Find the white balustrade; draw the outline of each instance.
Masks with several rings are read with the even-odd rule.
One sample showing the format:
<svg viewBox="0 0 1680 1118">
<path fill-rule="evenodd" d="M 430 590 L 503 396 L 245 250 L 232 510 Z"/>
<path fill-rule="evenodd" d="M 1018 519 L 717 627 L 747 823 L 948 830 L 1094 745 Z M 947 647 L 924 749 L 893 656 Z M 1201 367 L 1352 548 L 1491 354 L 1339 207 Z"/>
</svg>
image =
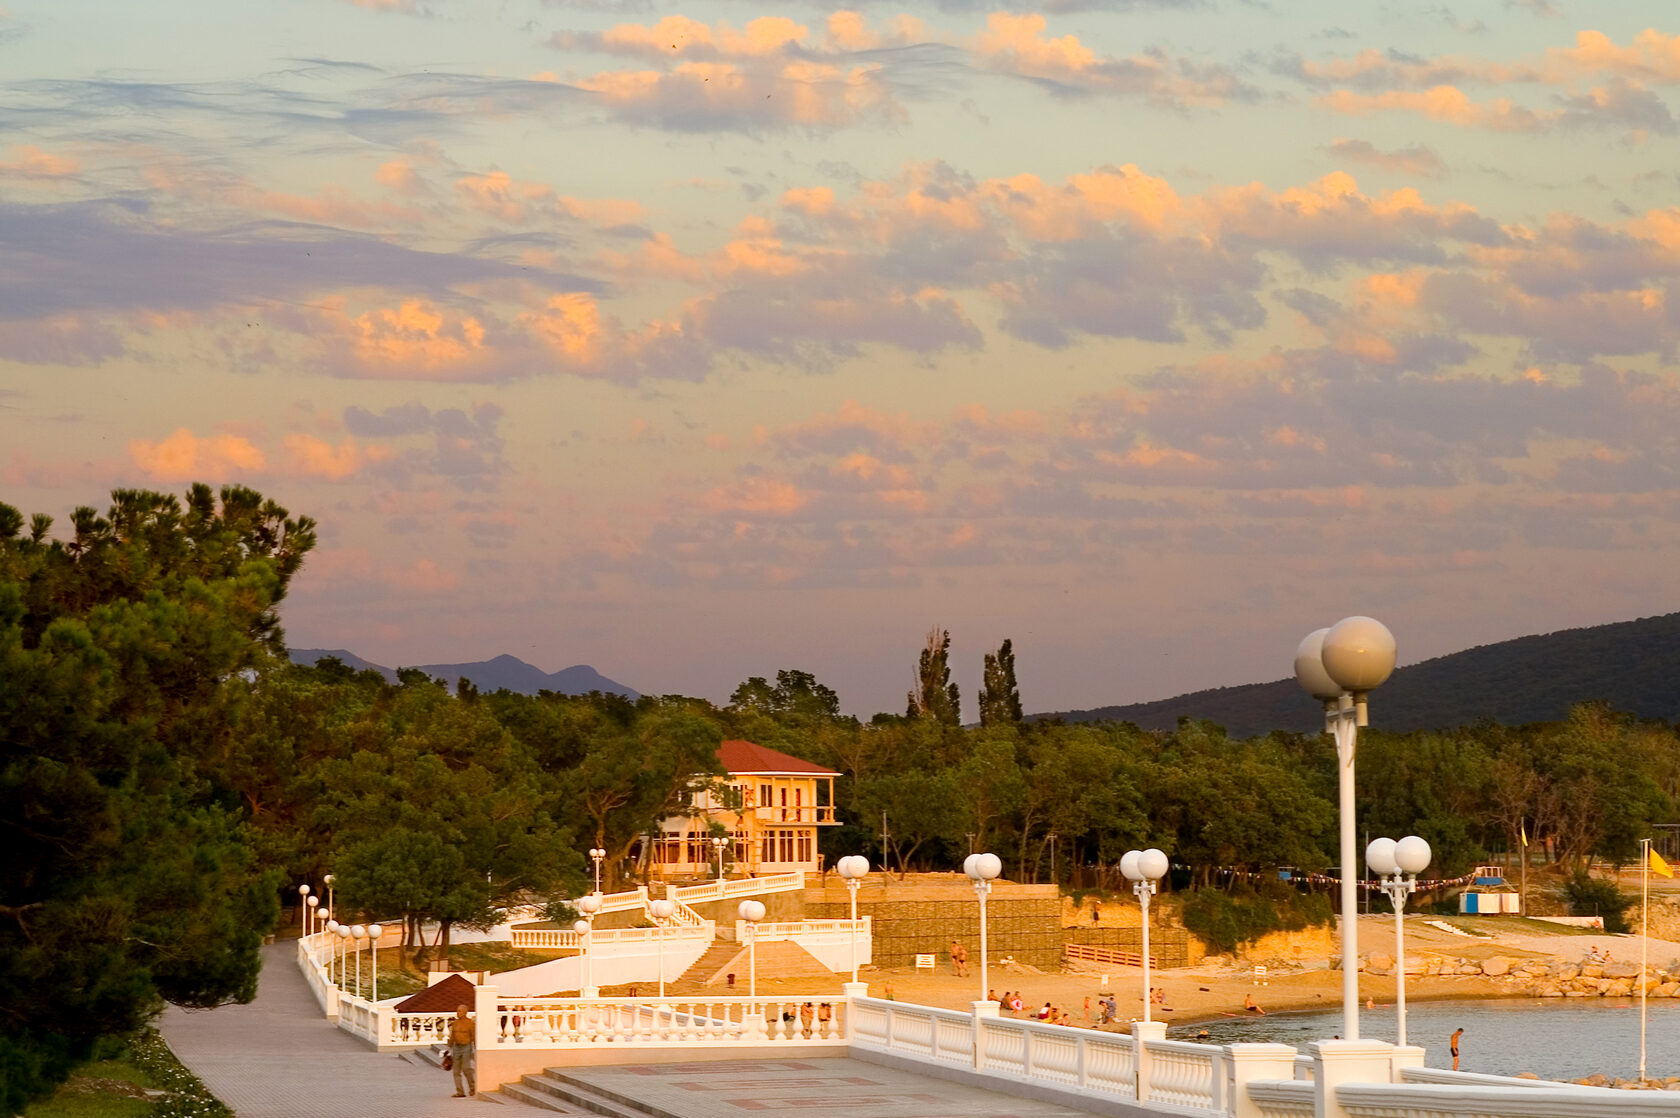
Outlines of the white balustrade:
<svg viewBox="0 0 1680 1118">
<path fill-rule="evenodd" d="M 1312 1082 L 1298 1079 L 1290 1080 L 1255 1081 L 1248 1084 L 1246 1094 L 1253 1111 L 1261 1118 L 1311 1118 L 1315 1113 L 1315 1089 Z"/>
<path fill-rule="evenodd" d="M 1148 1056 L 1147 1095 L 1139 1101 L 1202 1109 L 1214 1109 L 1223 1073 L 1221 1058 L 1223 1050 L 1217 1046 L 1181 1041 L 1160 1040 L 1144 1042 Z"/>
<path fill-rule="evenodd" d="M 806 997 L 778 998 L 717 997 L 652 999 L 636 998 L 497 998 L 495 1021 L 478 1029 L 478 1044 L 485 1049 L 517 1047 L 567 1048 L 600 1043 L 626 1044 L 648 1047 L 711 1047 L 731 1043 L 784 1043 L 792 1047 L 845 1045 L 846 1001 L 826 994 Z"/>
<path fill-rule="evenodd" d="M 662 932 L 667 945 L 694 940 L 711 941 L 715 936 L 715 923 L 703 920 L 699 926 L 676 925 L 662 928 L 598 929 L 593 932 L 594 949 L 598 955 L 610 955 L 618 945 L 644 945 L 658 942 Z M 513 929 L 510 934 L 511 946 L 520 949 L 581 950 L 585 937 L 574 931 L 554 929 Z"/>
<path fill-rule="evenodd" d="M 1125 1100 L 1164 1114 L 1265 1118 L 1600 1118 L 1680 1118 L 1680 1094 L 1618 1091 L 1402 1065 L 1385 1057 L 1379 1042 L 1319 1042 L 1308 1057 L 1285 1045 L 1239 1044 L 1225 1047 L 1122 1034 L 868 998 L 815 994 L 774 997 L 554 998 L 499 995 L 488 985 L 476 991 L 477 1042 L 482 1049 L 576 1050 L 612 1044 L 617 1052 L 773 1046 L 837 1055 L 856 1047 L 950 1068 L 970 1068 L 991 1083 L 1037 1082 L 1083 1094 Z M 328 972 L 334 946 L 322 933 L 299 940 L 297 960 L 325 1013 L 344 1030 L 384 1049 L 443 1044 L 452 1013 L 396 1013 L 391 1005 L 340 992 Z M 625 941 L 654 934 L 652 929 L 624 929 Z M 676 927 L 665 934 L 687 936 L 690 929 Z"/>
<path fill-rule="evenodd" d="M 1336 1100 L 1342 1112 L 1354 1118 L 1564 1118 L 1654 1118 L 1680 1115 L 1680 1097 L 1668 1092 L 1629 1091 L 1564 1085 L 1552 1090 L 1535 1090 L 1504 1086 L 1458 1085 L 1407 1083 L 1392 1084 L 1344 1083 L 1336 1089 Z"/>
</svg>

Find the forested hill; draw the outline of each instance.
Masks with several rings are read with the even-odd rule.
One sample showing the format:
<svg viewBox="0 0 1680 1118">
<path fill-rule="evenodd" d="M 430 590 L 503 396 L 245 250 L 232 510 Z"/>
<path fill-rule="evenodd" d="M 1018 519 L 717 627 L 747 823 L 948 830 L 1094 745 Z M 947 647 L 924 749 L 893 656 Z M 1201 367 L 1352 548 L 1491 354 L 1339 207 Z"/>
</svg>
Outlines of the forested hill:
<svg viewBox="0 0 1680 1118">
<path fill-rule="evenodd" d="M 634 698 L 640 697 L 638 692 L 601 674 L 589 665 L 577 665 L 550 674 L 511 655 L 504 654 L 487 661 L 452 664 L 414 665 L 417 669 L 453 687 L 459 678 L 467 678 L 481 691 L 508 690 L 533 696 L 543 690 L 574 695 L 598 691 Z M 396 672 L 392 669 L 370 662 L 344 649 L 292 649 L 289 654 L 293 662 L 311 665 L 323 657 L 335 657 L 353 669 L 377 671 L 390 682 L 396 682 Z"/>
<path fill-rule="evenodd" d="M 1680 612 L 1625 622 L 1531 636 L 1478 647 L 1400 668 L 1371 698 L 1372 727 L 1400 732 L 1468 725 L 1484 718 L 1508 725 L 1560 720 L 1572 704 L 1602 699 L 1621 712 L 1668 721 L 1680 720 Z M 1276 729 L 1307 731 L 1323 726 L 1320 709 L 1291 678 L 1274 682 L 1206 690 L 1152 702 L 1031 716 L 1076 722 L 1105 720 L 1128 721 L 1147 729 L 1172 729 L 1181 715 L 1213 721 L 1237 737 L 1251 737 Z"/>
</svg>

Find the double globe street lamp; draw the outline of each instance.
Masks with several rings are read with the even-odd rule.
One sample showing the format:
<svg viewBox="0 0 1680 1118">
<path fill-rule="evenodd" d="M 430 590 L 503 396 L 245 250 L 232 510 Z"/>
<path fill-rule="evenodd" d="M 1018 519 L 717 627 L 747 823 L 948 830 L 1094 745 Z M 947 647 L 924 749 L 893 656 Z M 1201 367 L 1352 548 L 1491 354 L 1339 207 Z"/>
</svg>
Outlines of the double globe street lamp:
<svg viewBox="0 0 1680 1118">
<path fill-rule="evenodd" d="M 984 1013 L 996 1015 L 998 1011 L 997 1005 L 987 996 L 989 991 L 988 976 L 987 903 L 992 881 L 1000 876 L 1002 868 L 1001 858 L 988 852 L 968 855 L 963 864 L 964 871 L 971 880 L 979 906 L 980 963 L 979 982 L 979 996 L 972 1006 L 976 1015 Z"/>
<path fill-rule="evenodd" d="M 1405 988 L 1405 956 L 1403 926 L 1403 911 L 1407 899 L 1417 887 L 1416 875 L 1422 872 L 1431 861 L 1432 853 L 1427 841 L 1415 835 L 1397 841 L 1383 836 L 1372 840 L 1366 848 L 1366 865 L 1379 879 L 1380 887 L 1391 901 L 1395 917 L 1395 965 L 1397 1000 L 1397 1045 L 1407 1045 Z"/>
<path fill-rule="evenodd" d="M 1154 847 L 1143 850 L 1132 849 L 1122 856 L 1120 866 L 1122 874 L 1133 883 L 1132 888 L 1140 903 L 1142 916 L 1142 935 L 1141 952 L 1144 998 L 1144 1022 L 1150 1023 L 1152 998 L 1149 929 L 1149 911 L 1151 898 L 1156 892 L 1159 881 L 1169 870 L 1169 859 L 1164 852 Z"/>
<path fill-rule="evenodd" d="M 597 892 L 577 899 L 576 907 L 585 917 L 574 923 L 574 929 L 583 939 L 583 964 L 580 989 L 580 996 L 586 998 L 598 997 L 599 990 L 592 983 L 592 970 L 593 922 L 602 905 L 602 896 Z"/>
<path fill-rule="evenodd" d="M 1358 1039 L 1356 844 L 1354 770 L 1358 728 L 1368 725 L 1367 695 L 1391 675 L 1396 661 L 1396 642 L 1391 632 L 1380 622 L 1366 616 L 1353 616 L 1307 635 L 1297 647 L 1294 666 L 1297 680 L 1307 692 L 1324 703 L 1327 730 L 1335 736 L 1338 758 L 1338 793 L 1341 873 L 1340 888 L 1344 1038 Z"/>
<path fill-rule="evenodd" d="M 648 910 L 655 921 L 655 935 L 658 955 L 659 995 L 662 1000 L 665 996 L 665 974 L 663 945 L 667 923 L 676 911 L 676 903 L 668 897 L 649 901 Z"/>
<path fill-rule="evenodd" d="M 740 903 L 737 916 L 745 923 L 749 938 L 749 998 L 756 1002 L 756 941 L 757 937 L 756 926 L 766 915 L 766 907 L 760 900 L 747 900 Z"/>
<path fill-rule="evenodd" d="M 841 857 L 836 864 L 837 871 L 843 880 L 850 895 L 851 933 L 851 983 L 857 983 L 859 970 L 857 944 L 857 897 L 859 888 L 863 879 L 869 872 L 869 862 L 861 854 Z"/>
</svg>

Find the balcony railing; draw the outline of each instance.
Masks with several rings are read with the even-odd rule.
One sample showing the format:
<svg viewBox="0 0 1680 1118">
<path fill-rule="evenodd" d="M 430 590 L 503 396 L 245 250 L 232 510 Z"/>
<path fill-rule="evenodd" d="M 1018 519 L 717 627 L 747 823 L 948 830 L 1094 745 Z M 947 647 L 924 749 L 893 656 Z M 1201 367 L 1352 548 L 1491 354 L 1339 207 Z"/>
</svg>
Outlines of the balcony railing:
<svg viewBox="0 0 1680 1118">
<path fill-rule="evenodd" d="M 835 823 L 834 808 L 828 805 L 806 805 L 802 806 L 764 806 L 756 809 L 755 816 L 758 821 L 772 823 L 829 825 Z"/>
</svg>

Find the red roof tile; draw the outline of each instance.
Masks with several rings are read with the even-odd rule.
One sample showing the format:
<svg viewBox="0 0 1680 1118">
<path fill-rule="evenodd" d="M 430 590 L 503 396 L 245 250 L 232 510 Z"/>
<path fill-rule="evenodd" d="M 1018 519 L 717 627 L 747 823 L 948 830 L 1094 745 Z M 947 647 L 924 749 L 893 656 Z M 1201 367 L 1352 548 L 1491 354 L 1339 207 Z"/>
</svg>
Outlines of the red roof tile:
<svg viewBox="0 0 1680 1118">
<path fill-rule="evenodd" d="M 445 978 L 399 1003 L 393 1008 L 396 1013 L 444 1013 L 453 1014 L 460 1005 L 465 1004 L 471 1012 L 476 1004 L 476 986 L 459 974 L 452 974 Z"/>
<path fill-rule="evenodd" d="M 839 776 L 839 772 L 745 740 L 728 740 L 721 743 L 717 751 L 718 758 L 727 771 L 734 774 L 786 774 Z"/>
</svg>

